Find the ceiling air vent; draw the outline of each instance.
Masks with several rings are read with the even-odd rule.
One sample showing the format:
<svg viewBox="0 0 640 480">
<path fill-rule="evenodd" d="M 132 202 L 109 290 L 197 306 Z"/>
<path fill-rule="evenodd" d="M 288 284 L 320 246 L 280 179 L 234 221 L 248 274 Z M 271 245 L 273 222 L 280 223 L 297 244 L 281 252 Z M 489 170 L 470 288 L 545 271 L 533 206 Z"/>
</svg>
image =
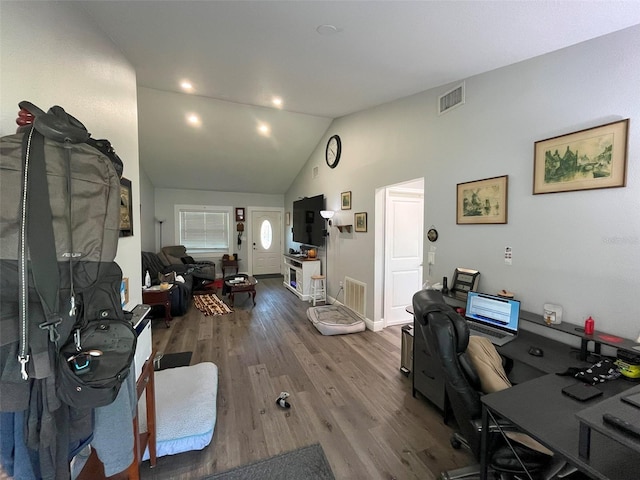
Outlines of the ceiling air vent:
<svg viewBox="0 0 640 480">
<path fill-rule="evenodd" d="M 440 115 L 449 111 L 465 103 L 465 86 L 464 82 L 453 89 L 442 95 L 438 99 L 438 114 Z"/>
<path fill-rule="evenodd" d="M 312 179 L 314 179 L 318 177 L 319 169 L 318 165 L 312 168 Z"/>
</svg>

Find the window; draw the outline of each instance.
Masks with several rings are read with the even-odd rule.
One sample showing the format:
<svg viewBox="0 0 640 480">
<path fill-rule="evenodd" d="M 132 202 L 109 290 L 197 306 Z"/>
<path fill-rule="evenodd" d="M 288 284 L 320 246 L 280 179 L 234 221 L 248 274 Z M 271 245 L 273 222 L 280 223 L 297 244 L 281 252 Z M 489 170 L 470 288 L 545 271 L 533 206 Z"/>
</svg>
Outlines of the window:
<svg viewBox="0 0 640 480">
<path fill-rule="evenodd" d="M 260 236 L 261 240 L 261 245 L 264 250 L 269 250 L 272 244 L 273 235 L 271 223 L 267 220 L 263 220 L 261 227 L 261 232 Z"/>
<path fill-rule="evenodd" d="M 176 206 L 176 215 L 177 235 L 180 245 L 184 245 L 189 253 L 221 252 L 228 253 L 231 243 L 231 231 L 230 226 L 231 208 L 203 206 Z"/>
</svg>

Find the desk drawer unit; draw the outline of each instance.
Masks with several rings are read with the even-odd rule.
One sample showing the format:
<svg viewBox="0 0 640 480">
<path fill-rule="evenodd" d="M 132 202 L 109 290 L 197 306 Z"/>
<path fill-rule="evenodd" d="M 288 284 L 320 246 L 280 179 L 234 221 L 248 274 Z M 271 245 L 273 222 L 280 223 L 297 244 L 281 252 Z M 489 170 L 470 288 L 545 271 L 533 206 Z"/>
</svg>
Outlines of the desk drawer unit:
<svg viewBox="0 0 640 480">
<path fill-rule="evenodd" d="M 415 391 L 419 392 L 442 411 L 444 412 L 445 408 L 445 387 L 443 374 L 436 359 L 430 351 L 424 339 L 420 330 L 420 326 L 414 323 L 414 338 L 413 393 L 415 397 Z"/>
</svg>

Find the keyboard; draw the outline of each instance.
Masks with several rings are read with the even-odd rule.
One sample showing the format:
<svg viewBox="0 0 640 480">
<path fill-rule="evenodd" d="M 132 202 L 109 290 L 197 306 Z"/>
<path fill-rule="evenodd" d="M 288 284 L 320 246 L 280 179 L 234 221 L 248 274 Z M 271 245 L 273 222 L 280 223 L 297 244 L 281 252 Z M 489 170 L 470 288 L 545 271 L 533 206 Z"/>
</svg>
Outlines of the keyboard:
<svg viewBox="0 0 640 480">
<path fill-rule="evenodd" d="M 476 324 L 470 323 L 469 326 L 470 330 L 471 330 L 500 339 L 504 338 L 507 334 L 500 333 L 486 327 L 481 326 Z"/>
</svg>

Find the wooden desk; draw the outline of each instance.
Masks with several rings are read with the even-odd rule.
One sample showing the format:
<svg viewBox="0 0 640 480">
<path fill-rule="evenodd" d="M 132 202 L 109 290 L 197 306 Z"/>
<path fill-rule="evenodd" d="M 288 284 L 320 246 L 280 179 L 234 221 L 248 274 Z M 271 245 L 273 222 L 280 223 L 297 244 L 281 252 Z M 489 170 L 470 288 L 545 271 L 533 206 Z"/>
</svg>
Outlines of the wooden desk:
<svg viewBox="0 0 640 480">
<path fill-rule="evenodd" d="M 137 381 L 136 387 L 138 401 L 145 391 L 146 409 L 147 432 L 140 433 L 139 429 L 138 414 L 133 418 L 134 440 L 134 458 L 133 462 L 127 471 L 130 480 L 140 480 L 139 468 L 140 463 L 146 447 L 149 446 L 150 462 L 150 466 L 155 468 L 156 462 L 156 423 L 154 369 L 153 360 L 156 354 L 155 349 L 143 367 L 142 372 Z"/>
<path fill-rule="evenodd" d="M 162 290 L 157 286 L 143 289 L 143 302 L 148 305 L 153 306 L 159 305 L 164 307 L 165 317 L 165 323 L 168 328 L 172 319 L 171 310 L 171 290 L 178 288 L 174 285 L 171 285 L 170 289 Z"/>
</svg>

